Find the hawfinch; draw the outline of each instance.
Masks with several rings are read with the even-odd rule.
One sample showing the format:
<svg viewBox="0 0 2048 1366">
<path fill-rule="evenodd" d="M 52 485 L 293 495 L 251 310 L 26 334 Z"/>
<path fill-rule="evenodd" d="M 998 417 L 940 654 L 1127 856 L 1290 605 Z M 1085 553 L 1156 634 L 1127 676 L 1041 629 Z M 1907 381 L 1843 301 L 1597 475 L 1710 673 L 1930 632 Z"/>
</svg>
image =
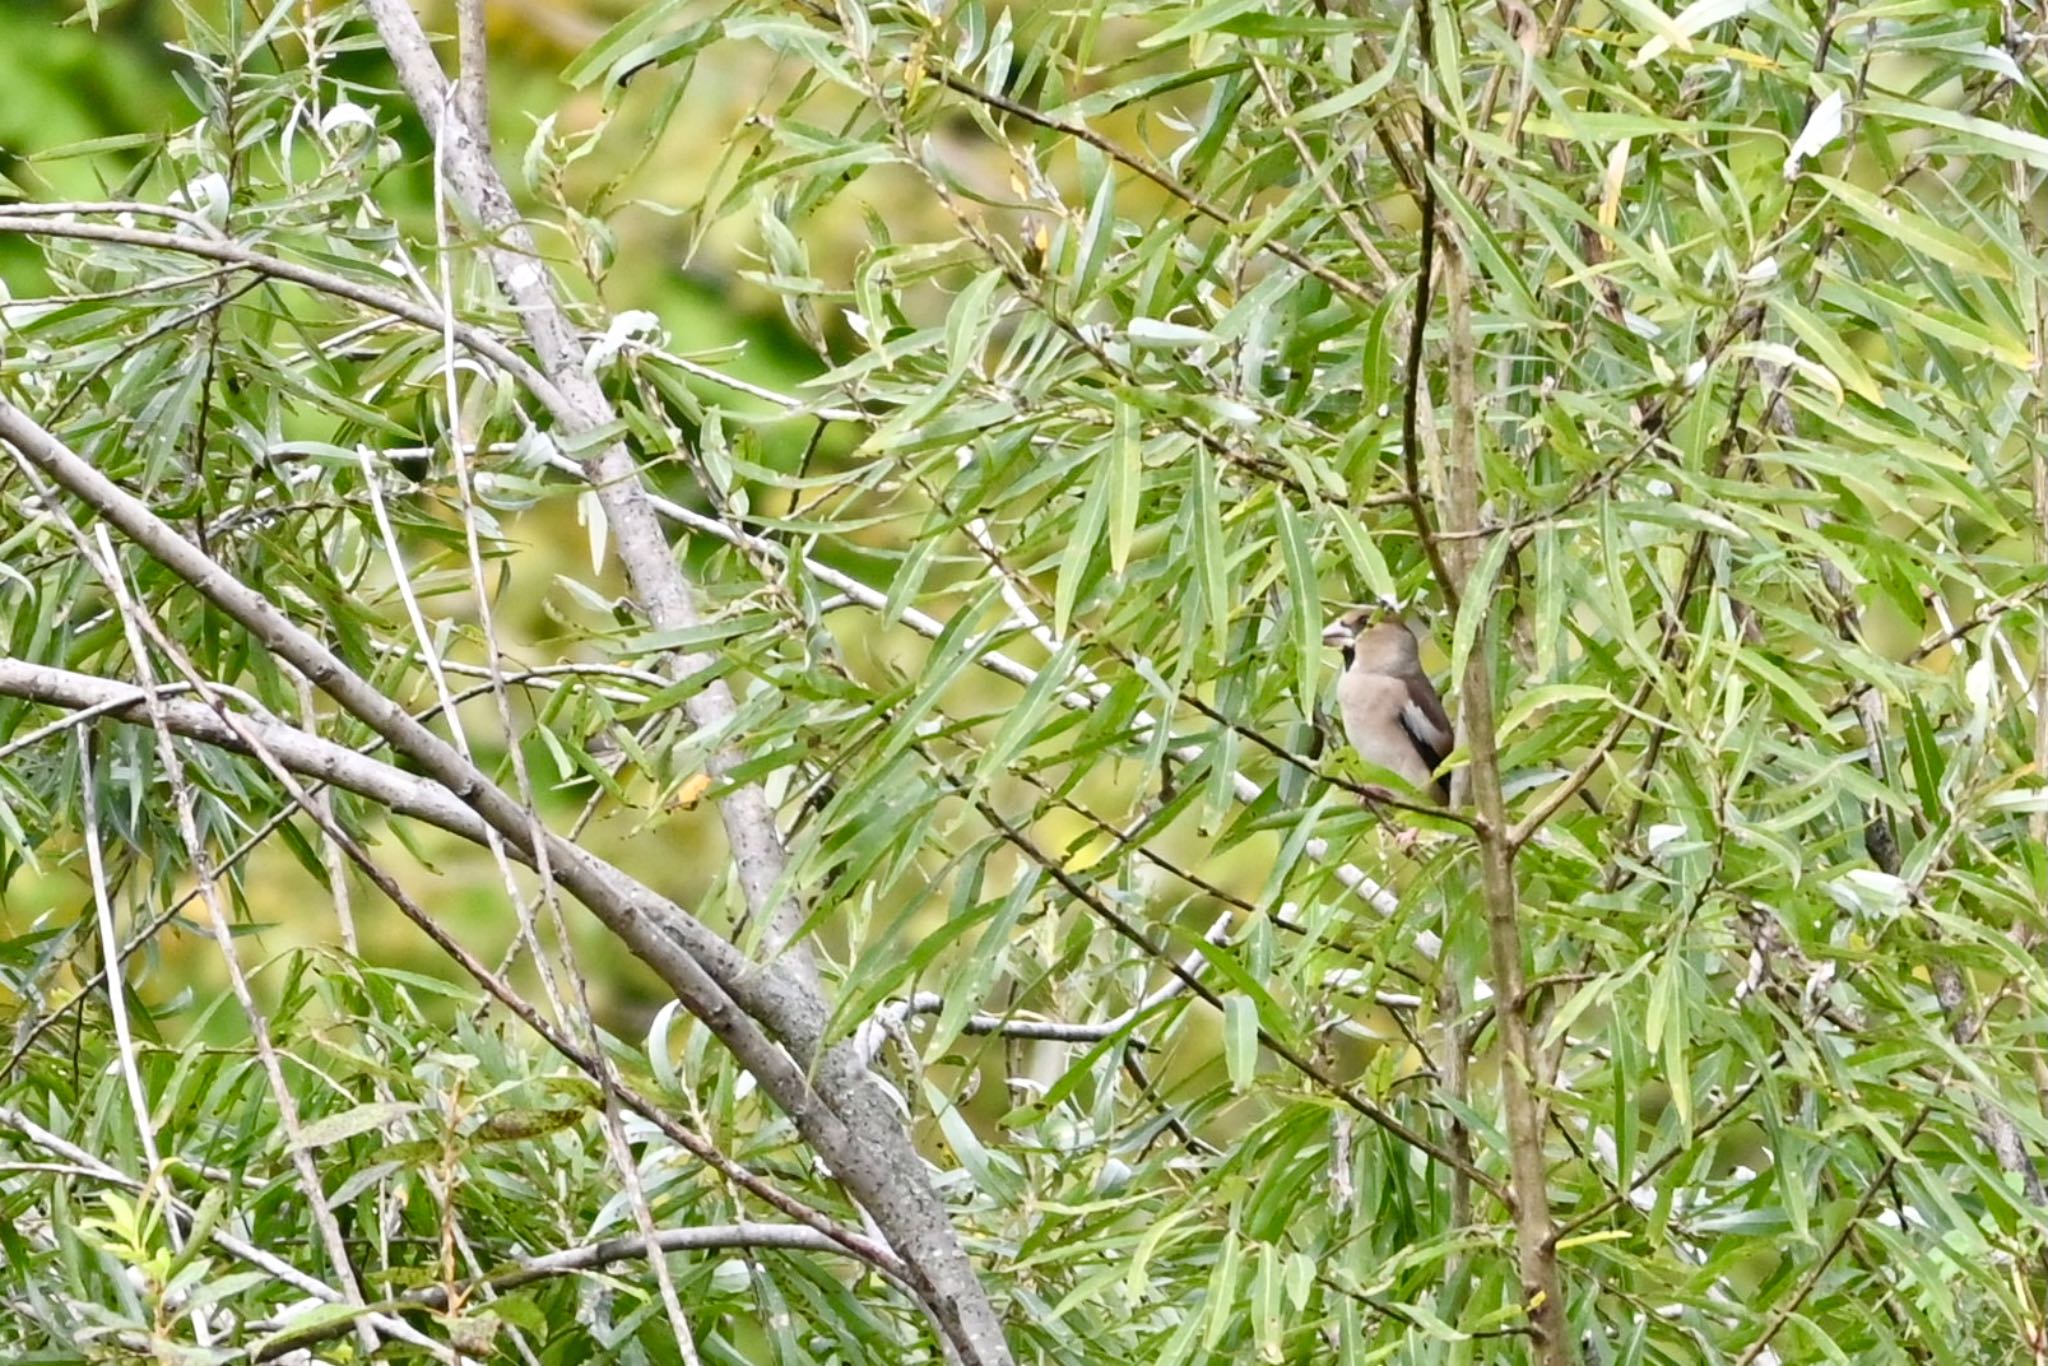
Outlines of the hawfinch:
<svg viewBox="0 0 2048 1366">
<path fill-rule="evenodd" d="M 1406 625 L 1396 618 L 1374 623 L 1374 612 L 1362 610 L 1347 613 L 1324 630 L 1322 642 L 1342 650 L 1345 667 L 1336 690 L 1346 737 L 1362 759 L 1401 778 L 1423 795 L 1448 803 L 1449 783 L 1435 772 L 1454 745 L 1453 732 L 1440 697 L 1420 665 L 1418 641 Z"/>
</svg>

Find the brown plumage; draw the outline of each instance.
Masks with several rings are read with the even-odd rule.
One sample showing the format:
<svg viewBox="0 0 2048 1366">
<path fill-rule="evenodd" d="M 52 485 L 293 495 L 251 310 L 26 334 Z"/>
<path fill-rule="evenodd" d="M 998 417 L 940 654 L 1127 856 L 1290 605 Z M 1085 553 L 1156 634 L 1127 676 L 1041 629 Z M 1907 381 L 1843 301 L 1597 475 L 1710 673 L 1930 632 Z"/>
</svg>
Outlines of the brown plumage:
<svg viewBox="0 0 2048 1366">
<path fill-rule="evenodd" d="M 1346 614 L 1324 630 L 1323 641 L 1342 650 L 1346 667 L 1338 682 L 1338 701 L 1346 736 L 1361 758 L 1396 775 L 1423 794 L 1448 803 L 1449 783 L 1435 772 L 1454 746 L 1453 731 L 1438 693 L 1421 667 L 1418 642 L 1407 626 L 1396 618 L 1375 622 L 1375 613 L 1363 609 Z"/>
</svg>

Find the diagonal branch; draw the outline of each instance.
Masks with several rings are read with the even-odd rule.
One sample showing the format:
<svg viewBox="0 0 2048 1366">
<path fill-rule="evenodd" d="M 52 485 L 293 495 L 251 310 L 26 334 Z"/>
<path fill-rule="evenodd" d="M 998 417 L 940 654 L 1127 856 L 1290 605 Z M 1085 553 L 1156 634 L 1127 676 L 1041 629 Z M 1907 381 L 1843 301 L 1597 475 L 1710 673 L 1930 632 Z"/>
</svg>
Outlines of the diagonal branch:
<svg viewBox="0 0 2048 1366">
<path fill-rule="evenodd" d="M 586 850 L 542 831 L 559 881 L 648 963 L 761 1083 L 841 1178 L 868 1155 L 853 1150 L 844 1123 L 822 1102 L 802 1068 L 762 1030 L 761 1019 L 802 1020 L 809 1004 L 801 986 L 774 965 L 755 965 L 687 912 Z M 477 813 L 511 845 L 532 857 L 536 834 L 524 808 L 459 753 L 350 668 L 310 634 L 175 533 L 154 514 L 5 400 L 0 398 L 0 439 L 198 591 L 266 648 L 296 669 Z"/>
<path fill-rule="evenodd" d="M 1117 933 L 1170 970 L 1194 995 L 1213 1008 L 1222 1010 L 1224 998 L 1186 966 L 1172 957 L 1160 943 L 1100 898 L 1059 860 L 1048 855 L 1024 832 L 1011 824 L 987 800 L 974 796 L 973 805 L 997 833 L 1050 876 L 1068 893 Z M 1261 1025 L 1257 1036 L 1262 1045 L 1316 1085 L 1400 1141 L 1462 1175 L 1504 1203 L 1513 1204 L 1510 1194 L 1496 1179 L 1341 1082 Z"/>
<path fill-rule="evenodd" d="M 166 687 L 158 690 L 160 714 L 172 734 L 233 752 L 254 755 L 302 777 L 357 792 L 390 811 L 421 819 L 480 845 L 486 842 L 486 825 L 434 783 L 269 718 L 221 712 L 203 705 L 168 700 Z M 0 695 L 62 708 L 77 708 L 65 721 L 76 724 L 104 714 L 130 724 L 150 725 L 147 690 L 116 680 L 0 658 Z M 732 1161 L 702 1137 L 681 1126 L 621 1081 L 621 1100 L 676 1143 L 782 1213 L 800 1221 L 895 1278 L 904 1275 L 899 1262 L 862 1235 L 847 1232 Z M 400 888 L 380 880 L 379 887 L 452 959 L 566 1059 L 594 1075 L 597 1063 L 590 1053 L 576 1045 L 412 903 Z M 308 806 L 309 813 L 371 871 L 354 840 L 341 834 L 330 813 Z"/>
</svg>

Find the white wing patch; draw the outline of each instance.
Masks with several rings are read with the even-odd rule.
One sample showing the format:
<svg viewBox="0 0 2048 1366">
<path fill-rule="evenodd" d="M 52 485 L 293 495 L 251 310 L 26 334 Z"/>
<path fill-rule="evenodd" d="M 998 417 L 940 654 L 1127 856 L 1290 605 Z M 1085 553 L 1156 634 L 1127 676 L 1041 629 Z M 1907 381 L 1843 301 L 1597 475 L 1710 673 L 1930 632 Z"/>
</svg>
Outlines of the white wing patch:
<svg viewBox="0 0 2048 1366">
<path fill-rule="evenodd" d="M 1401 714 L 1402 723 L 1409 733 L 1428 744 L 1440 754 L 1448 754 L 1452 746 L 1452 737 L 1441 730 L 1420 706 L 1412 701 L 1406 701 L 1403 706 Z"/>
</svg>

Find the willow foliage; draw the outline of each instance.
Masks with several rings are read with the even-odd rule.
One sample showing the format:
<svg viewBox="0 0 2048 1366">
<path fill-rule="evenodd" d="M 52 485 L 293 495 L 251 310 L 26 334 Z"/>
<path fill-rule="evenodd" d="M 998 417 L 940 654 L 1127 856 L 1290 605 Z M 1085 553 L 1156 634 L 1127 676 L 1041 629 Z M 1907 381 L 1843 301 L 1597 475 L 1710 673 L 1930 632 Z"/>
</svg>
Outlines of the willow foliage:
<svg viewBox="0 0 2048 1366">
<path fill-rule="evenodd" d="M 711 814 L 737 783 L 765 785 L 841 1039 L 860 1039 L 892 1082 L 1017 1359 L 1040 1361 L 2017 1361 L 2048 1344 L 2044 1207 L 2048 685 L 2043 208 L 2048 139 L 2035 14 L 1993 4 L 1330 4 L 642 3 L 565 65 L 560 110 L 497 112 L 498 152 L 576 309 L 616 427 L 568 438 L 507 369 L 333 282 L 394 294 L 524 347 L 434 162 L 435 119 L 406 105 L 353 6 L 177 6 L 179 126 L 26 156 L 0 234 L 40 253 L 41 282 L 0 311 L 0 390 L 415 712 L 459 691 L 465 735 L 505 787 L 751 950 L 762 944 Z M 142 713 L 71 719 L 17 685 L 0 707 L 11 1060 L 0 1089 L 0 1343 L 11 1359 L 229 1359 L 333 1332 L 314 1352 L 423 1351 L 315 1303 L 341 1284 L 296 1156 L 304 1153 L 369 1302 L 452 1285 L 463 1303 L 404 1311 L 426 1341 L 523 1360 L 939 1360 L 931 1323 L 898 1284 L 831 1246 L 734 1246 L 667 1257 L 679 1319 L 643 1256 L 490 1292 L 468 1283 L 496 1267 L 638 1231 L 629 1183 L 665 1231 L 779 1217 L 630 1110 L 608 1147 L 605 1090 L 454 971 L 366 931 L 383 906 L 259 759 L 184 741 L 172 766 Z M 0 659 L 125 681 L 196 674 L 344 746 L 375 742 L 144 552 L 115 537 L 14 459 L 0 477 Z M 572 939 L 622 1077 L 751 1171 L 856 1234 L 860 1212 L 751 1076 L 580 920 Z M 1367 803 L 1334 725 L 1324 621 L 1358 602 L 1399 605 L 1457 711 L 1483 684 L 1494 723 L 1452 757 L 1461 793 L 1499 780 L 1502 818 Z M 580 1040 L 584 1009 L 539 885 L 353 793 L 333 811 L 487 959 L 512 946 L 520 987 Z M 666 507 L 703 623 L 650 632 L 621 593 L 609 529 L 575 462 L 623 437 Z M 179 788 L 222 884 L 282 1082 L 269 1081 L 197 907 Z M 91 983 L 113 922 L 140 937 L 121 1026 Z M 722 732 L 694 732 L 680 707 L 715 675 L 740 703 Z M 81 161 L 105 190 L 105 211 L 55 200 Z M 143 667 L 116 580 L 160 632 Z M 231 242 L 318 278 L 192 251 Z"/>
</svg>

